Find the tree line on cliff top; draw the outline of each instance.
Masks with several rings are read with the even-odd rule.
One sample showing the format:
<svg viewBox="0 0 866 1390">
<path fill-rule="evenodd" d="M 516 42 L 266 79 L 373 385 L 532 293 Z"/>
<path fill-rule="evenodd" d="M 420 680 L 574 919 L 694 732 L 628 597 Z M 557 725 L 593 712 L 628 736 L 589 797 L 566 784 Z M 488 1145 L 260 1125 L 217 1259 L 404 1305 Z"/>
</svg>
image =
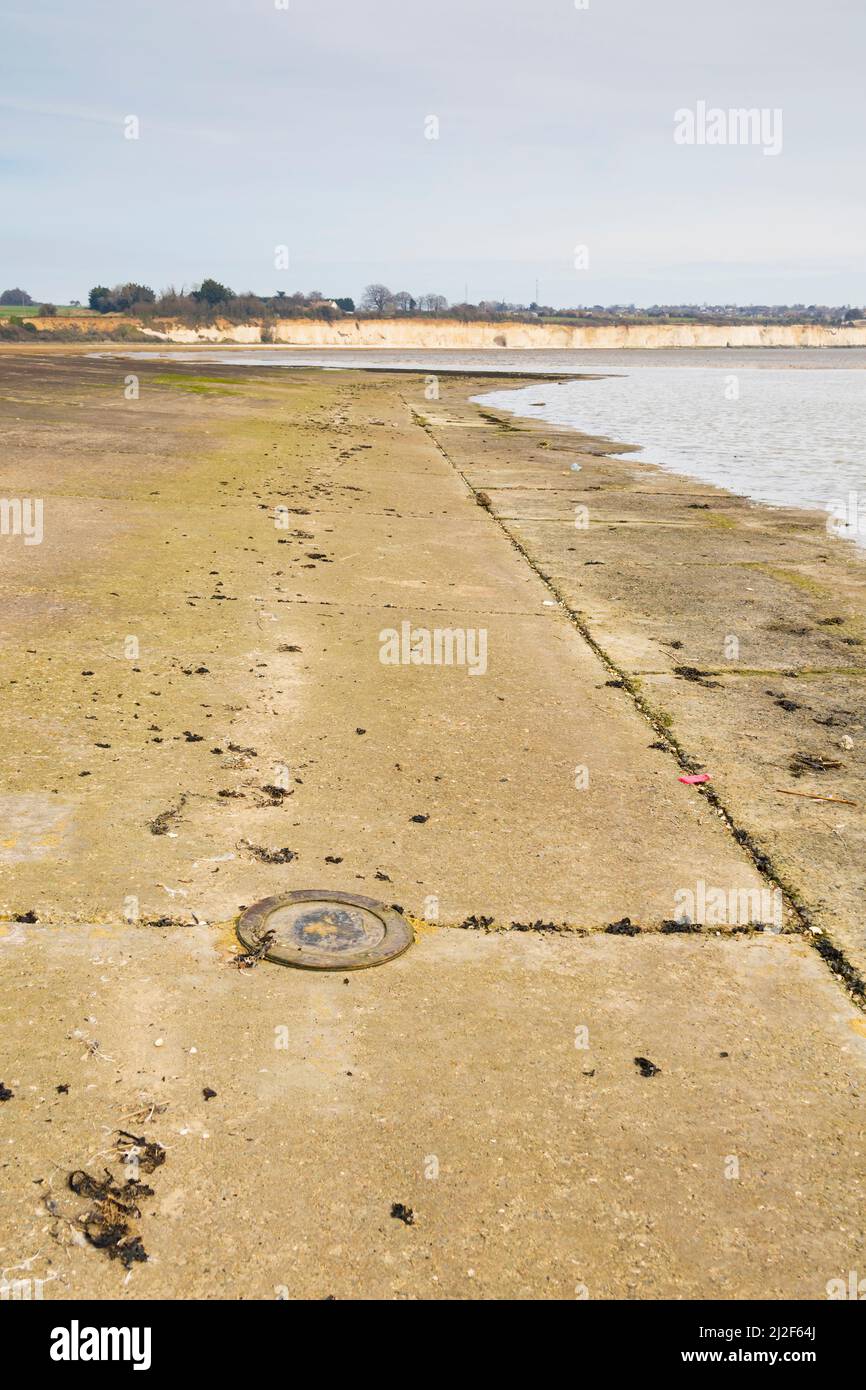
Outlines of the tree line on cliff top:
<svg viewBox="0 0 866 1390">
<path fill-rule="evenodd" d="M 271 296 L 263 296 L 250 291 L 238 294 L 212 277 L 190 290 L 169 287 L 156 294 L 151 287 L 133 281 L 111 287 L 100 285 L 92 288 L 89 295 L 89 307 L 100 313 L 120 313 L 143 318 L 167 317 L 198 322 L 218 317 L 237 322 L 253 319 L 292 317 L 335 319 L 344 315 L 441 314 L 449 311 L 448 301 L 440 294 L 411 295 L 408 291 L 393 292 L 384 285 L 371 283 L 366 289 L 359 307 L 351 297 L 326 298 L 320 290 L 288 294 L 282 290 Z"/>
<path fill-rule="evenodd" d="M 351 297 L 328 298 L 319 290 L 288 294 L 282 290 L 269 297 L 249 291 L 239 294 L 217 280 L 208 278 L 190 291 L 170 287 L 157 294 L 148 286 L 132 282 L 114 287 L 96 286 L 90 291 L 89 306 L 100 313 L 121 313 L 145 319 L 166 318 L 198 323 L 220 318 L 237 323 L 255 319 L 306 318 L 333 320 L 349 315 L 360 317 L 403 316 L 445 316 L 458 319 L 489 318 L 526 311 L 520 306 L 489 302 L 450 305 L 446 297 L 438 293 L 412 294 L 405 290 L 394 292 L 383 284 L 373 283 L 367 286 L 358 306 Z"/>
<path fill-rule="evenodd" d="M 239 294 L 217 280 L 209 278 L 191 290 L 168 288 L 157 294 L 148 286 L 132 282 L 114 287 L 96 286 L 90 291 L 89 306 L 100 313 L 121 313 L 144 319 L 169 318 L 195 324 L 221 318 L 235 323 L 282 318 L 311 318 L 331 321 L 345 316 L 370 317 L 424 315 L 466 320 L 521 316 L 537 316 L 523 306 L 490 301 L 450 304 L 445 296 L 437 293 L 413 294 L 406 290 L 394 291 L 382 283 L 371 283 L 365 289 L 358 306 L 351 297 L 326 298 L 320 290 L 288 294 L 282 290 L 269 297 L 249 291 Z"/>
</svg>

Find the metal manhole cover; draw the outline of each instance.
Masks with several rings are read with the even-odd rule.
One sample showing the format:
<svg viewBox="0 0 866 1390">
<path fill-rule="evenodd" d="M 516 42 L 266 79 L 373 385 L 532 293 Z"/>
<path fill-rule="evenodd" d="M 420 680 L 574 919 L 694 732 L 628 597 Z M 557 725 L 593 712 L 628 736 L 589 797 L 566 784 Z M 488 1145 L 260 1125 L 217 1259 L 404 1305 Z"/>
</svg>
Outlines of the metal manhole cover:
<svg viewBox="0 0 866 1390">
<path fill-rule="evenodd" d="M 325 890 L 300 890 L 264 899 L 245 910 L 239 920 L 236 932 L 240 940 L 250 952 L 259 949 L 267 933 L 274 933 L 263 956 L 274 963 L 309 969 L 328 970 L 360 969 L 380 964 L 401 954 L 414 942 L 411 927 L 397 911 L 373 899 Z"/>
</svg>

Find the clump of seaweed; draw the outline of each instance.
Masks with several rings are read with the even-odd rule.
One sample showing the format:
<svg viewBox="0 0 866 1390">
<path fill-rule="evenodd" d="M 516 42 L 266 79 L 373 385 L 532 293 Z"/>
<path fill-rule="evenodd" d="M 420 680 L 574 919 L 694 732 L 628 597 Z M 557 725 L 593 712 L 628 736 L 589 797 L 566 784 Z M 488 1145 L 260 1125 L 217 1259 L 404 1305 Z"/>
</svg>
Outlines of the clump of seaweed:
<svg viewBox="0 0 866 1390">
<path fill-rule="evenodd" d="M 81 1168 L 70 1172 L 67 1180 L 69 1189 L 77 1196 L 86 1199 L 90 1204 L 87 1210 L 78 1216 L 75 1223 L 89 1244 L 106 1252 L 110 1259 L 118 1259 L 127 1270 L 136 1262 L 147 1262 L 148 1256 L 140 1236 L 133 1224 L 141 1218 L 140 1201 L 154 1195 L 154 1189 L 135 1175 L 120 1183 L 106 1166 L 100 1179 Z M 128 1169 L 149 1174 L 165 1162 L 166 1149 L 157 1142 L 119 1129 L 115 1141 L 118 1157 L 124 1161 Z"/>
</svg>

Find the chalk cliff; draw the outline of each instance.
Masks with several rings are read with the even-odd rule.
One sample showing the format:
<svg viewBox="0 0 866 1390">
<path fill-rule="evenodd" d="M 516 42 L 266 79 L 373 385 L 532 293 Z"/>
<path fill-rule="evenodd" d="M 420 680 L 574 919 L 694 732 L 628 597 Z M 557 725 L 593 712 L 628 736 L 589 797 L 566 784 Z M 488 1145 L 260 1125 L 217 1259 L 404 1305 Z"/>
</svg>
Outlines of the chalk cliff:
<svg viewBox="0 0 866 1390">
<path fill-rule="evenodd" d="M 334 321 L 284 319 L 263 328 L 259 323 L 236 325 L 218 320 L 213 325 L 192 327 L 160 321 L 142 330 L 149 335 L 173 343 L 222 343 L 255 344 L 265 342 L 291 346 L 420 349 L 541 349 L 600 348 L 611 349 L 793 347 L 866 347 L 866 327 L 832 327 L 813 325 L 662 325 L 573 326 L 529 323 L 460 322 L 444 319 L 407 318 L 393 319 L 345 319 Z"/>
</svg>

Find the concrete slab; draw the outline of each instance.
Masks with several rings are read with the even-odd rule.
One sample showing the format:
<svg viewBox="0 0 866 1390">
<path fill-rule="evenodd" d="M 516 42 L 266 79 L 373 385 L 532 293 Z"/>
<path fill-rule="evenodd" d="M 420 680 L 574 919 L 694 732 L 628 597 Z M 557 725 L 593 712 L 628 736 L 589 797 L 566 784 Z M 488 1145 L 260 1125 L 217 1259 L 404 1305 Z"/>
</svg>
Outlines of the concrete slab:
<svg viewBox="0 0 866 1390">
<path fill-rule="evenodd" d="M 866 1044 L 863 1023 L 806 944 L 786 938 L 622 938 L 427 930 L 405 956 L 376 970 L 324 977 L 264 964 L 245 974 L 226 963 L 227 942 L 204 930 L 22 929 L 3 952 L 2 1077 L 14 1096 L 1 1107 L 0 1266 L 31 1259 L 30 1277 L 48 1279 L 44 1297 L 159 1298 L 822 1298 L 828 1281 L 863 1267 Z M 73 1244 L 76 1218 L 90 1205 L 66 1189 L 69 1170 L 125 1172 L 115 1160 L 116 1128 L 165 1146 L 165 1163 L 143 1178 L 153 1189 L 134 1225 L 151 1260 L 126 1272 L 103 1252 Z M 394 1202 L 413 1209 L 414 1225 L 391 1216 Z M 659 1074 L 644 1078 L 634 1057 L 651 1060 Z"/>
</svg>

